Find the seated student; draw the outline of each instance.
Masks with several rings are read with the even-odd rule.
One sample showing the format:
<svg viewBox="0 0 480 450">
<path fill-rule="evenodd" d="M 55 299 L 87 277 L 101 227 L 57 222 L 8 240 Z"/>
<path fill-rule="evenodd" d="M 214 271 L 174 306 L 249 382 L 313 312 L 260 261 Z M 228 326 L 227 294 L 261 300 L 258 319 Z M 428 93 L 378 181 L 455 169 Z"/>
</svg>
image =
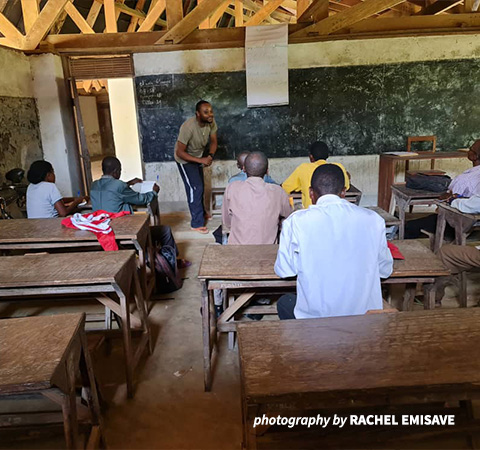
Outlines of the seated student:
<svg viewBox="0 0 480 450">
<path fill-rule="evenodd" d="M 254 244 L 272 244 L 276 242 L 281 219 L 288 217 L 292 211 L 288 197 L 280 186 L 266 183 L 263 179 L 268 169 L 268 160 L 263 152 L 253 152 L 245 159 L 246 181 L 237 181 L 228 185 L 225 191 L 222 209 L 222 219 L 225 226 L 230 229 L 228 244 L 237 244 L 241 245 Z"/>
<path fill-rule="evenodd" d="M 53 167 L 48 161 L 39 160 L 32 163 L 26 177 L 30 183 L 27 189 L 26 198 L 27 215 L 28 219 L 45 218 L 64 217 L 75 211 L 77 206 L 86 199 L 83 197 L 74 198 L 67 206 L 64 202 L 63 198 L 55 184 L 55 175 Z"/>
<path fill-rule="evenodd" d="M 387 246 L 384 220 L 374 212 L 357 206 L 345 200 L 345 175 L 337 165 L 325 164 L 317 168 L 312 176 L 310 194 L 312 205 L 307 209 L 297 211 L 283 222 L 279 248 L 274 268 L 277 275 L 284 278 L 297 276 L 297 294 L 282 295 L 277 304 L 279 319 L 290 319 L 315 318 L 364 314 L 369 310 L 382 309 L 382 300 L 380 278 L 389 278 L 393 269 L 393 258 Z"/>
<path fill-rule="evenodd" d="M 463 173 L 455 177 L 449 185 L 448 192 L 440 198 L 451 201 L 459 197 L 470 197 L 480 191 L 480 140 L 476 140 L 466 155 L 468 160 L 472 163 L 473 167 L 464 171 Z M 407 221 L 405 227 L 405 239 L 415 239 L 423 236 L 421 231 L 422 229 L 433 233 L 436 229 L 437 217 L 435 213 L 422 218 Z M 447 223 L 446 230 L 446 235 L 454 236 L 454 230 Z"/>
<path fill-rule="evenodd" d="M 228 185 L 234 181 L 244 181 L 247 179 L 247 175 L 245 171 L 245 161 L 247 157 L 251 152 L 248 151 L 244 151 L 237 155 L 237 166 L 240 170 L 240 172 L 232 177 L 228 180 Z M 266 183 L 277 184 L 270 176 L 267 172 L 264 177 L 264 180 Z"/>
<path fill-rule="evenodd" d="M 103 210 L 108 212 L 117 213 L 123 211 L 128 211 L 133 212 L 132 205 L 145 205 L 153 200 L 158 194 L 160 187 L 155 183 L 152 192 L 142 193 L 136 192 L 129 187 L 132 185 L 142 181 L 138 178 L 125 182 L 120 180 L 122 167 L 120 162 L 116 157 L 108 156 L 102 160 L 102 166 L 103 176 L 98 180 L 92 183 L 90 195 L 91 195 L 92 210 Z M 153 241 L 173 248 L 178 256 L 178 251 L 170 226 L 158 226 L 150 227 Z M 189 261 L 178 259 L 177 266 L 181 268 L 191 265 Z"/>
<path fill-rule="evenodd" d="M 327 144 L 318 140 L 310 146 L 309 155 L 310 163 L 303 163 L 296 168 L 292 173 L 282 184 L 283 189 L 289 194 L 296 191 L 302 191 L 302 202 L 303 208 L 308 208 L 311 204 L 309 193 L 311 178 L 316 168 L 326 163 L 329 156 L 329 150 Z M 344 183 L 346 190 L 350 190 L 350 182 L 348 173 L 341 163 L 333 163 L 341 168 L 344 174 L 345 179 Z"/>
</svg>

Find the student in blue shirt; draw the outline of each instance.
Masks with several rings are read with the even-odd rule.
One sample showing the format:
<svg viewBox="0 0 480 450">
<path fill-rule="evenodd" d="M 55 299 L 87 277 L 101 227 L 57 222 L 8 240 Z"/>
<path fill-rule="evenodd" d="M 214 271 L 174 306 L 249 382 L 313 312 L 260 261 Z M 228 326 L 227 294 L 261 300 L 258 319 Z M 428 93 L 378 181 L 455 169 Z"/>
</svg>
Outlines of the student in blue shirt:
<svg viewBox="0 0 480 450">
<path fill-rule="evenodd" d="M 240 172 L 232 177 L 228 180 L 228 184 L 229 184 L 235 181 L 244 181 L 247 179 L 247 175 L 244 169 L 246 157 L 252 152 L 248 151 L 244 151 L 237 155 L 237 166 L 240 170 Z M 264 180 L 266 183 L 277 184 L 270 176 L 268 173 L 264 176 Z"/>
</svg>

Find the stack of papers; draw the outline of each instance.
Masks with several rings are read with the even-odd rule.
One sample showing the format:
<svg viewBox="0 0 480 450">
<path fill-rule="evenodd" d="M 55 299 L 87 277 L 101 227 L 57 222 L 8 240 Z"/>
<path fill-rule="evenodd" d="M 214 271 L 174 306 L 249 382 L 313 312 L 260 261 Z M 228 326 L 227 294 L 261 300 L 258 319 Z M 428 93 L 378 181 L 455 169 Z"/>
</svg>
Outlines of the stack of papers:
<svg viewBox="0 0 480 450">
<path fill-rule="evenodd" d="M 153 181 L 142 181 L 144 182 L 134 184 L 130 186 L 133 191 L 140 193 L 145 193 L 153 191 L 153 185 L 156 183 Z"/>
</svg>

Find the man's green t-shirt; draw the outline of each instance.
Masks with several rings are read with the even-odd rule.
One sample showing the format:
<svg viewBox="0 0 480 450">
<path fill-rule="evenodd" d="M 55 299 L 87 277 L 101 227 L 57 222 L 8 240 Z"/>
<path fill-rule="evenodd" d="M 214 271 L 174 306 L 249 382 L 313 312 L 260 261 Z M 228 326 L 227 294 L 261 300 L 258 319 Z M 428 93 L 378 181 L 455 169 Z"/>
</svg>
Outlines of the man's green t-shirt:
<svg viewBox="0 0 480 450">
<path fill-rule="evenodd" d="M 208 123 L 202 128 L 194 116 L 182 124 L 177 141 L 181 142 L 187 146 L 186 150 L 189 155 L 196 157 L 201 158 L 208 142 L 210 136 L 217 133 L 217 126 L 215 120 L 210 124 Z M 177 143 L 175 145 L 175 160 L 181 164 L 186 164 L 187 162 L 177 156 L 176 150 Z"/>
</svg>

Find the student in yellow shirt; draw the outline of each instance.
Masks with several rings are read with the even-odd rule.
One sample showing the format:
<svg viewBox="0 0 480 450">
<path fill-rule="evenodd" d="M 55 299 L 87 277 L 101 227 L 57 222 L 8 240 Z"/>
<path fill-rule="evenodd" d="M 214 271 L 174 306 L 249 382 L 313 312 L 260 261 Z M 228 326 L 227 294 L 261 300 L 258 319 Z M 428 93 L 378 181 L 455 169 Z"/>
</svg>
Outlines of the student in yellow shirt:
<svg viewBox="0 0 480 450">
<path fill-rule="evenodd" d="M 317 167 L 327 163 L 327 159 L 329 155 L 329 150 L 327 144 L 318 140 L 310 146 L 309 155 L 310 163 L 301 163 L 284 182 L 282 185 L 283 189 L 289 194 L 293 192 L 300 191 L 302 192 L 302 203 L 304 208 L 308 208 L 312 204 L 309 194 L 309 190 L 313 173 Z M 339 163 L 332 163 L 339 166 L 343 171 L 345 178 L 345 186 L 346 190 L 349 190 L 350 186 L 349 176 L 343 165 Z"/>
</svg>

